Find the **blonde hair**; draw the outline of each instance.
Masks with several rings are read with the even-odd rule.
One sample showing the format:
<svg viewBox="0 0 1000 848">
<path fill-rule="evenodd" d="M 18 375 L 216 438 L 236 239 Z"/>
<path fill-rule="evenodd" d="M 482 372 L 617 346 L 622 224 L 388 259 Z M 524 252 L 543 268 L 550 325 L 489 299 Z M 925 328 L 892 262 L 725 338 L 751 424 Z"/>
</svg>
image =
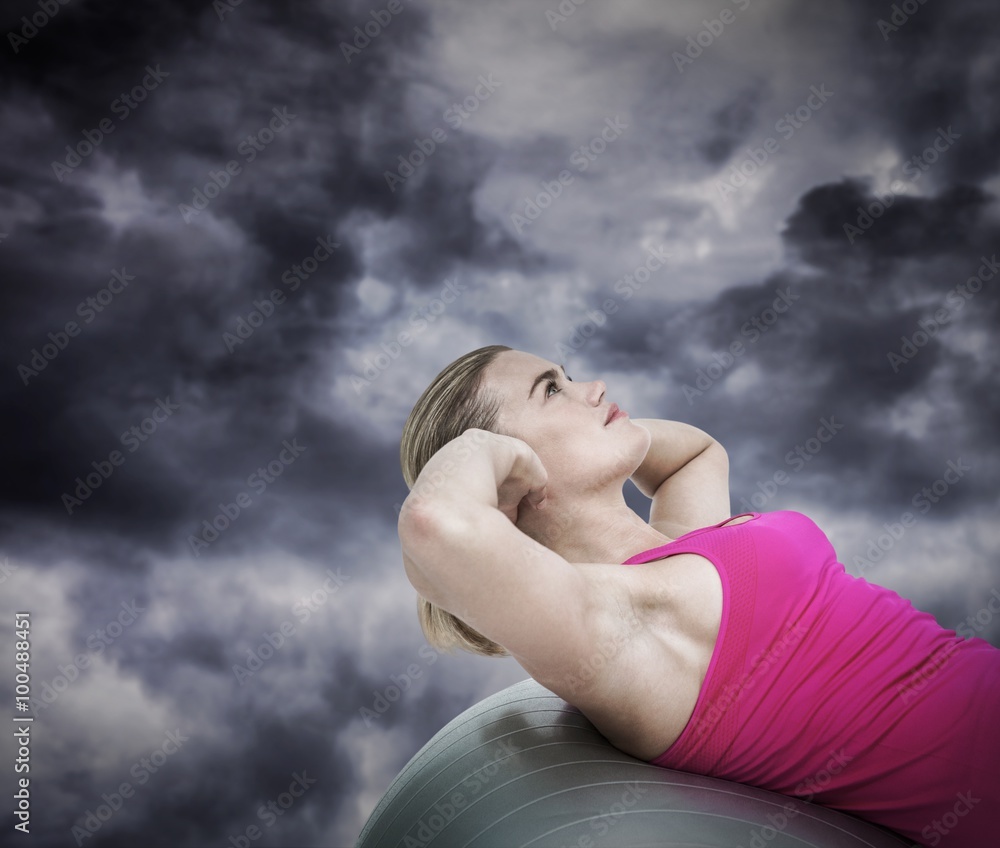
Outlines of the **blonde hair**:
<svg viewBox="0 0 1000 848">
<path fill-rule="evenodd" d="M 442 370 L 424 391 L 411 411 L 403 427 L 400 448 L 400 459 L 403 477 L 411 490 L 424 465 L 440 448 L 471 427 L 499 433 L 497 423 L 500 407 L 499 399 L 480 391 L 484 370 L 501 352 L 513 349 L 503 345 L 490 345 L 472 351 L 458 358 Z M 417 600 L 419 622 L 429 644 L 439 649 L 451 650 L 457 648 L 485 656 L 508 656 L 509 652 L 499 644 L 487 638 L 460 619 L 418 595 Z"/>
</svg>

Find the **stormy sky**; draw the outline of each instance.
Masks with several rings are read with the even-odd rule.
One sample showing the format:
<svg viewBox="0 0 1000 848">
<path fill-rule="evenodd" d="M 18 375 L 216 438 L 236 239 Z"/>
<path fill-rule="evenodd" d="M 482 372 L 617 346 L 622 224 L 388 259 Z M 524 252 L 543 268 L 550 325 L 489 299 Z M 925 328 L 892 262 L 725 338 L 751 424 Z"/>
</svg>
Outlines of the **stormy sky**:
<svg viewBox="0 0 1000 848">
<path fill-rule="evenodd" d="M 436 654 L 422 638 L 400 556 L 395 510 L 407 493 L 397 459 L 401 425 L 423 388 L 450 360 L 481 345 L 502 343 L 563 364 L 574 379 L 600 379 L 632 417 L 680 419 L 706 429 L 729 449 L 733 513 L 795 508 L 818 521 L 850 571 L 895 590 L 952 629 L 961 625 L 1000 646 L 998 509 L 1000 402 L 996 257 L 1000 244 L 1000 26 L 988 0 L 916 3 L 668 2 L 262 2 L 15 2 L 0 10 L 0 351 L 4 438 L 0 442 L 0 598 L 6 625 L 1 693 L 14 716 L 14 613 L 30 612 L 31 845 L 199 846 L 236 844 L 255 825 L 255 846 L 350 846 L 395 773 L 440 727 L 468 706 L 526 676 L 513 660 Z M 4 733 L 3 839 L 13 830 L 14 741 Z M 378 698 L 409 669 L 414 682 L 383 711 Z M 645 515 L 649 503 L 627 484 L 628 503 Z"/>
</svg>

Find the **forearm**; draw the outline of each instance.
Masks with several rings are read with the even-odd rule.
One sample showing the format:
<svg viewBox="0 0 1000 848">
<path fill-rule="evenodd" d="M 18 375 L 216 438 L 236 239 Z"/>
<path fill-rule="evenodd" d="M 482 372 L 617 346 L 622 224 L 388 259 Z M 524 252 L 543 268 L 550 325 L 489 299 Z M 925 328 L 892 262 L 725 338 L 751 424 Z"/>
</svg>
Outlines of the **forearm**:
<svg viewBox="0 0 1000 848">
<path fill-rule="evenodd" d="M 722 450 L 721 444 L 708 434 L 696 427 L 682 422 L 658 419 L 633 419 L 634 423 L 644 427 L 652 434 L 650 447 L 642 463 L 631 476 L 631 480 L 646 497 L 651 497 L 662 483 L 713 445 Z"/>
<path fill-rule="evenodd" d="M 428 507 L 446 506 L 453 509 L 474 505 L 496 509 L 498 505 L 498 482 L 506 478 L 514 457 L 507 451 L 486 448 L 486 442 L 474 432 L 467 432 L 435 453 L 423 467 L 401 508 L 401 512 Z"/>
</svg>

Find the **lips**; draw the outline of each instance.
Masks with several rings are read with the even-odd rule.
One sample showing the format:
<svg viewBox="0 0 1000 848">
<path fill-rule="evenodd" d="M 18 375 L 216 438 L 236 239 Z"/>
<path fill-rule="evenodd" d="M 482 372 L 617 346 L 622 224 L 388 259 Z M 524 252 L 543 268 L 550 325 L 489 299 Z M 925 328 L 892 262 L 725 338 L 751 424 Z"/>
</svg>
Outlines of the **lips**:
<svg viewBox="0 0 1000 848">
<path fill-rule="evenodd" d="M 612 403 L 608 410 L 608 414 L 606 419 L 605 426 L 617 417 L 621 411 L 617 404 Z"/>
</svg>

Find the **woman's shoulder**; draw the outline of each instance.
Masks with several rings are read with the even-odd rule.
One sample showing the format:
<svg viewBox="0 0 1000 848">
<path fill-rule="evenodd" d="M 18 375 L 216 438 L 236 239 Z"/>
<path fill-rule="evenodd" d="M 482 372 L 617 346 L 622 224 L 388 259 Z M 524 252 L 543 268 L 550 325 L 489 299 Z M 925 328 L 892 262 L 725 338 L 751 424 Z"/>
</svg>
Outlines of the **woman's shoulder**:
<svg viewBox="0 0 1000 848">
<path fill-rule="evenodd" d="M 596 581 L 607 584 L 603 598 L 628 598 L 628 603 L 600 618 L 615 625 L 604 628 L 600 638 L 594 640 L 592 652 L 585 656 L 568 657 L 561 680 L 538 681 L 580 709 L 614 745 L 644 760 L 659 755 L 679 736 L 693 711 L 713 653 L 720 628 L 723 598 L 720 578 L 712 562 L 697 554 L 683 552 L 641 564 L 634 568 L 591 564 L 582 566 Z"/>
</svg>

